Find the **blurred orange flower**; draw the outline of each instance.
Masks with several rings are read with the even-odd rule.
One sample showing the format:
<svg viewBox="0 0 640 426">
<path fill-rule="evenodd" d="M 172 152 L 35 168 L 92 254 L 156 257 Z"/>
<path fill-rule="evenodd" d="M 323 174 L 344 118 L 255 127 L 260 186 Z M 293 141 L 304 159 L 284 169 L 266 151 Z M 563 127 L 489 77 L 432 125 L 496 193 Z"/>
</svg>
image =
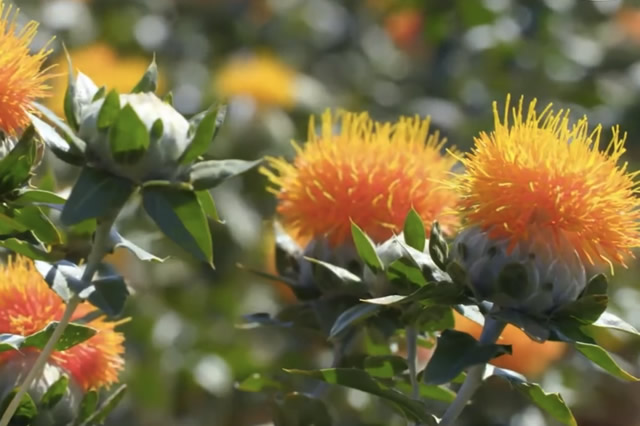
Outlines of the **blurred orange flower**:
<svg viewBox="0 0 640 426">
<path fill-rule="evenodd" d="M 247 96 L 253 98 L 259 106 L 279 106 L 285 108 L 293 107 L 295 102 L 295 84 L 297 75 L 296 71 L 274 57 L 266 54 L 256 54 L 245 56 L 238 56 L 231 59 L 217 71 L 214 80 L 214 85 L 219 95 L 224 98 L 239 96 Z"/>
<path fill-rule="evenodd" d="M 36 35 L 38 23 L 34 21 L 30 21 L 20 29 L 17 25 L 18 10 L 6 5 L 0 0 L 0 130 L 10 135 L 14 135 L 28 124 L 28 118 L 27 113 L 34 110 L 30 103 L 37 99 L 48 95 L 48 87 L 46 82 L 50 77 L 50 68 L 40 69 L 51 50 L 46 46 L 36 53 L 31 54 L 29 46 Z"/>
<path fill-rule="evenodd" d="M 619 10 L 615 16 L 615 22 L 622 32 L 633 42 L 640 43 L 640 8 L 624 6 L 619 9 Z"/>
<path fill-rule="evenodd" d="M 24 336 L 32 334 L 42 329 L 52 321 L 59 321 L 65 309 L 63 301 L 52 291 L 34 266 L 30 259 L 18 256 L 0 268 L 0 333 L 20 334 Z M 105 321 L 102 317 L 89 321 L 87 325 L 97 330 L 97 334 L 85 341 L 67 350 L 54 352 L 49 361 L 66 370 L 83 390 L 95 389 L 115 383 L 124 364 L 122 356 L 124 336 L 114 330 L 115 323 Z M 72 317 L 72 321 L 80 319 L 97 309 L 85 302 L 79 306 Z M 23 353 L 12 351 L 0 353 L 0 365 L 16 357 L 23 357 Z"/>
<path fill-rule="evenodd" d="M 411 47 L 421 34 L 423 28 L 424 20 L 422 12 L 417 9 L 404 9 L 391 13 L 385 18 L 384 25 L 387 32 L 397 46 L 404 49 Z"/>
<path fill-rule="evenodd" d="M 522 374 L 528 377 L 533 377 L 538 376 L 542 373 L 555 361 L 561 358 L 567 350 L 567 345 L 561 342 L 555 342 L 549 341 L 542 343 L 536 342 L 529 338 L 524 332 L 512 325 L 507 325 L 500 338 L 497 343 L 508 345 L 512 345 L 512 354 L 501 356 L 491 361 L 492 364 L 502 368 L 513 370 Z M 455 321 L 455 329 L 461 331 L 468 333 L 478 339 L 483 328 L 479 325 L 454 311 Z"/>
<path fill-rule="evenodd" d="M 77 49 L 71 50 L 70 54 L 74 70 L 79 71 L 91 78 L 98 87 L 104 86 L 108 89 L 115 89 L 121 93 L 129 93 L 143 75 L 150 63 L 150 59 L 140 56 L 122 57 L 111 47 L 106 44 L 96 43 Z M 47 106 L 59 115 L 63 116 L 63 103 L 68 81 L 67 64 L 65 56 L 61 54 L 56 61 L 58 68 L 66 71 L 52 82 L 52 96 L 48 99 Z M 158 91 L 162 91 L 164 84 L 164 76 L 159 74 Z"/>
<path fill-rule="evenodd" d="M 457 198 L 455 192 L 443 185 L 456 161 L 451 155 L 441 153 L 444 143 L 437 131 L 430 134 L 430 119 L 401 117 L 396 123 L 375 122 L 365 113 L 341 112 L 334 116 L 328 111 L 323 114 L 320 134 L 316 134 L 314 116 L 310 119 L 308 140 L 304 146 L 294 145 L 297 155 L 293 163 L 271 157 L 267 159 L 275 173 L 266 168 L 261 169 L 276 187 L 270 189 L 278 198 L 277 210 L 287 228 L 293 230 L 296 239 L 327 237 L 330 243 L 336 246 L 350 239 L 351 221 L 356 222 L 375 242 L 381 242 L 400 232 L 408 211 L 413 207 L 420 215 L 428 229 L 436 218 L 449 232 L 457 223 L 456 215 L 446 209 L 456 206 Z"/>
</svg>

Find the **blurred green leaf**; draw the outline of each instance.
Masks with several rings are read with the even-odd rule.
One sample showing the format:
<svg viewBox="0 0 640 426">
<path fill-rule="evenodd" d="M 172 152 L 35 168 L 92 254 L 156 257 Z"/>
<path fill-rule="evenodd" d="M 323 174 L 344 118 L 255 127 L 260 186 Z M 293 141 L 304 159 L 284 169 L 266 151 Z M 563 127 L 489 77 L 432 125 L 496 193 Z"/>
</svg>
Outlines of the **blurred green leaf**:
<svg viewBox="0 0 640 426">
<path fill-rule="evenodd" d="M 108 214 L 121 207 L 127 201 L 134 190 L 133 183 L 128 180 L 91 167 L 84 167 L 81 172 L 62 211 L 61 220 L 65 225 L 73 225 L 88 219 L 99 218 Z"/>
<path fill-rule="evenodd" d="M 304 257 L 304 259 L 312 263 L 320 266 L 328 271 L 344 285 L 349 285 L 356 286 L 362 288 L 363 286 L 362 279 L 348 270 L 332 264 L 308 257 Z"/>
<path fill-rule="evenodd" d="M 59 379 L 49 386 L 49 387 L 42 397 L 39 404 L 42 407 L 46 409 L 52 409 L 63 397 L 68 388 L 69 380 L 68 376 L 63 375 Z"/>
<path fill-rule="evenodd" d="M 123 309 L 128 296 L 129 292 L 123 277 L 116 275 L 117 276 L 103 277 L 92 281 L 91 285 L 79 293 L 79 297 L 84 300 L 88 300 L 91 304 L 97 307 L 109 317 L 119 316 Z"/>
<path fill-rule="evenodd" d="M 233 159 L 226 160 L 211 160 L 198 162 L 193 165 L 189 172 L 189 180 L 192 184 L 195 190 L 212 189 L 228 179 L 246 172 L 261 164 L 262 160 L 252 161 L 237 160 Z"/>
<path fill-rule="evenodd" d="M 333 423 L 325 404 L 320 400 L 307 395 L 295 392 L 285 395 L 282 401 L 278 401 L 276 413 L 274 413 L 274 426 L 300 426 L 304 425 L 323 426 L 331 426 Z"/>
<path fill-rule="evenodd" d="M 74 323 L 70 323 L 65 329 L 61 337 L 55 347 L 55 351 L 63 351 L 85 341 L 95 335 L 97 331 L 93 328 L 83 325 Z M 52 321 L 43 329 L 26 337 L 23 343 L 22 347 L 34 347 L 39 349 L 43 349 L 59 323 L 58 321 Z"/>
<path fill-rule="evenodd" d="M 79 425 L 86 421 L 96 410 L 98 402 L 98 394 L 95 390 L 91 390 L 86 392 L 80 404 L 80 407 L 74 423 L 74 425 Z"/>
<path fill-rule="evenodd" d="M 379 305 L 394 306 L 415 302 L 419 302 L 424 305 L 436 305 L 440 304 L 447 305 L 458 303 L 459 299 L 462 294 L 462 289 L 456 284 L 448 282 L 429 282 L 408 295 L 392 295 L 376 298 L 361 300 L 367 303 Z"/>
<path fill-rule="evenodd" d="M 135 164 L 144 156 L 150 144 L 150 134 L 142 120 L 138 116 L 133 107 L 129 104 L 125 104 L 119 112 L 115 121 L 109 129 L 109 140 L 112 155 L 115 161 L 121 164 Z"/>
<path fill-rule="evenodd" d="M 70 55 L 65 46 L 63 44 L 63 49 L 66 57 L 68 68 L 68 79 L 67 90 L 66 88 L 63 104 L 63 108 L 66 120 L 73 129 L 77 131 L 79 128 L 79 113 L 80 108 L 79 101 L 76 95 L 77 91 L 74 75 L 74 71 Z"/>
<path fill-rule="evenodd" d="M 609 354 L 601 347 L 595 344 L 579 342 L 574 343 L 577 350 L 590 360 L 615 377 L 629 381 L 639 381 L 640 379 L 630 374 L 621 368 Z"/>
<path fill-rule="evenodd" d="M 267 389 L 281 389 L 282 387 L 281 383 L 263 375 L 258 373 L 255 373 L 240 382 L 236 383 L 235 388 L 242 391 L 249 392 L 261 392 Z"/>
<path fill-rule="evenodd" d="M 182 164 L 188 164 L 194 161 L 206 152 L 213 138 L 216 127 L 217 108 L 211 107 L 206 111 L 197 115 L 190 120 L 191 129 L 190 130 L 190 140 L 187 148 L 182 155 L 179 161 Z"/>
<path fill-rule="evenodd" d="M 380 382 L 374 379 L 364 371 L 356 369 L 344 368 L 329 368 L 331 369 L 313 370 L 297 370 L 293 369 L 289 370 L 285 369 L 287 373 L 311 377 L 332 384 L 336 384 L 355 389 L 378 396 L 391 402 L 394 408 L 401 410 L 407 417 L 415 421 L 418 421 L 430 426 L 437 425 L 437 421 L 428 411 L 426 405 L 420 401 L 413 400 L 400 392 L 384 385 Z"/>
<path fill-rule="evenodd" d="M 11 350 L 17 350 L 21 347 L 24 342 L 25 338 L 22 336 L 14 334 L 2 333 L 0 336 L 0 352 L 3 352 Z"/>
<path fill-rule="evenodd" d="M 612 313 L 605 311 L 596 321 L 587 327 L 588 331 L 597 328 L 611 329 L 625 332 L 636 336 L 640 336 L 640 332 L 633 326 Z"/>
<path fill-rule="evenodd" d="M 84 164 L 85 161 L 83 153 L 78 150 L 74 145 L 71 145 L 56 132 L 51 126 L 34 115 L 29 114 L 30 121 L 36 130 L 38 134 L 47 147 L 59 158 L 67 163 L 79 166 Z"/>
<path fill-rule="evenodd" d="M 71 262 L 64 260 L 56 262 L 52 264 L 45 261 L 36 260 L 34 264 L 36 269 L 44 279 L 51 289 L 63 300 L 68 303 L 74 294 L 76 294 L 85 289 L 89 285 L 81 280 L 82 272 L 80 268 Z"/>
<path fill-rule="evenodd" d="M 161 258 L 154 255 L 148 252 L 134 243 L 120 235 L 116 229 L 113 226 L 110 233 L 111 240 L 114 245 L 114 249 L 120 248 L 124 248 L 128 250 L 136 256 L 139 260 L 146 261 L 156 262 L 160 263 L 164 262 L 168 258 Z"/>
<path fill-rule="evenodd" d="M 376 252 L 374 243 L 371 240 L 356 224 L 352 222 L 351 227 L 352 237 L 359 256 L 373 272 L 383 271 L 384 269 L 382 262 Z"/>
<path fill-rule="evenodd" d="M 446 270 L 447 268 L 449 253 L 448 245 L 438 222 L 434 221 L 432 225 L 429 240 L 429 254 L 434 263 L 442 270 Z"/>
<path fill-rule="evenodd" d="M 412 284 L 419 286 L 424 286 L 427 282 L 420 268 L 416 266 L 415 261 L 404 257 L 395 260 L 388 265 L 386 273 L 388 279 L 392 282 L 399 280 L 403 280 Z"/>
<path fill-rule="evenodd" d="M 501 355 L 507 354 L 511 354 L 511 347 L 506 345 L 489 344 L 483 345 L 467 333 L 454 330 L 444 330 L 438 339 L 436 349 L 431 359 L 424 372 L 424 379 L 426 384 L 443 384 L 451 381 L 468 367 L 479 364 L 486 364 L 492 359 Z"/>
<path fill-rule="evenodd" d="M 211 219 L 215 220 L 216 222 L 223 223 L 219 216 L 214 200 L 209 190 L 200 190 L 195 192 L 199 202 L 207 216 Z"/>
<path fill-rule="evenodd" d="M 59 204 L 64 204 L 65 199 L 54 193 L 46 190 L 27 188 L 23 188 L 17 193 L 16 198 L 12 200 L 11 205 L 24 206 L 36 203 Z"/>
<path fill-rule="evenodd" d="M 7 155 L 0 160 L 0 195 L 14 190 L 27 183 L 32 174 L 32 170 L 36 159 L 36 142 L 35 138 L 36 134 L 34 127 L 31 124 L 22 134 L 19 140 Z"/>
<path fill-rule="evenodd" d="M 106 420 L 108 416 L 117 406 L 125 395 L 127 389 L 127 385 L 122 385 L 113 391 L 100 407 L 88 417 L 81 423 L 84 426 L 93 425 L 98 424 L 99 425 L 103 424 Z"/>
<path fill-rule="evenodd" d="M 32 259 L 39 260 L 52 260 L 52 254 L 46 250 L 46 248 L 41 244 L 30 243 L 17 238 L 8 238 L 0 240 L 0 246 L 10 250 L 16 253 L 24 255 Z"/>
<path fill-rule="evenodd" d="M 398 376 L 408 369 L 408 365 L 406 359 L 399 356 L 391 355 L 385 355 L 381 356 L 369 356 L 365 358 L 363 367 L 365 371 L 373 377 L 382 378 L 392 378 Z"/>
<path fill-rule="evenodd" d="M 26 392 L 22 397 L 22 398 L 18 407 L 9 424 L 11 426 L 29 426 L 38 413 L 37 407 L 30 395 Z M 10 402 L 18 392 L 18 388 L 14 388 L 3 400 L 1 406 L 1 412 L 4 413 Z"/>
<path fill-rule="evenodd" d="M 412 208 L 409 212 L 405 220 L 403 232 L 405 241 L 409 246 L 421 252 L 423 251 L 426 243 L 426 232 L 421 218 L 417 212 Z"/>
<path fill-rule="evenodd" d="M 362 303 L 353 306 L 341 313 L 335 321 L 330 331 L 329 339 L 333 339 L 337 337 L 341 334 L 348 328 L 359 323 L 376 314 L 382 309 L 382 307 L 374 304 Z"/>
<path fill-rule="evenodd" d="M 143 203 L 145 210 L 163 232 L 171 239 L 188 252 L 203 261 L 213 265 L 213 256 L 211 235 L 206 216 L 194 192 L 176 189 L 169 187 L 148 187 L 143 189 Z"/>
<path fill-rule="evenodd" d="M 421 383 L 419 385 L 419 395 L 420 397 L 448 403 L 452 403 L 454 400 L 456 395 L 453 391 L 442 386 L 428 385 Z M 411 394 L 412 390 L 412 385 L 407 382 L 395 382 L 393 387 L 407 394 Z"/>
<path fill-rule="evenodd" d="M 42 211 L 39 207 L 33 205 L 29 205 L 17 209 L 13 209 L 12 213 L 14 218 L 28 229 L 42 242 L 46 244 L 58 244 L 62 241 L 60 234 L 52 222 Z"/>
<path fill-rule="evenodd" d="M 70 128 L 68 124 L 63 121 L 53 112 L 43 105 L 33 101 L 32 105 L 50 122 L 60 131 L 63 133 L 64 140 L 70 145 L 70 152 L 74 155 L 83 155 L 86 149 L 86 144 L 83 140 L 76 136 L 75 131 Z M 33 115 L 29 116 L 33 119 Z"/>
</svg>

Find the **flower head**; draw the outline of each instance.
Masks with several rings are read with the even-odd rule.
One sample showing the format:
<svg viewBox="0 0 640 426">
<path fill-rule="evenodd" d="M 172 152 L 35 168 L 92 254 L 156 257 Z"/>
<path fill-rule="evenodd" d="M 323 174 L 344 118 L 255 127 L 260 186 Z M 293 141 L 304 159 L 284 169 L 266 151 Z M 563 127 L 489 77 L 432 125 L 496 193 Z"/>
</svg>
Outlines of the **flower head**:
<svg viewBox="0 0 640 426">
<path fill-rule="evenodd" d="M 218 92 L 222 97 L 247 96 L 252 98 L 260 105 L 266 106 L 271 105 L 289 108 L 295 104 L 295 92 L 296 72 L 285 64 L 270 56 L 262 54 L 238 57 L 231 60 L 218 71 L 215 78 L 215 85 Z"/>
<path fill-rule="evenodd" d="M 70 54 L 74 67 L 90 77 L 99 87 L 104 86 L 109 89 L 115 89 L 120 93 L 127 93 L 134 87 L 147 68 L 149 60 L 141 56 L 130 56 L 120 57 L 115 50 L 107 44 L 96 43 L 77 49 L 71 50 Z M 59 115 L 63 116 L 63 102 L 67 86 L 67 73 L 52 80 L 52 95 L 47 101 L 47 106 Z M 62 54 L 56 61 L 57 66 L 67 69 L 66 58 Z M 161 74 L 158 83 L 159 90 L 161 93 L 164 81 Z"/>
<path fill-rule="evenodd" d="M 60 321 L 65 307 L 62 301 L 48 286 L 41 276 L 35 269 L 31 260 L 23 257 L 16 257 L 0 268 L 0 333 L 11 333 L 25 336 L 41 330 L 52 321 Z M 53 352 L 50 362 L 66 370 L 79 386 L 84 390 L 95 389 L 115 383 L 124 363 L 122 357 L 124 336 L 114 330 L 114 324 L 99 318 L 86 323 L 97 330 L 97 334 L 85 341 L 67 350 Z M 87 304 L 82 304 L 76 309 L 72 320 L 84 317 L 95 309 Z M 0 355 L 0 365 L 8 362 L 15 357 L 20 357 L 24 355 L 17 352 L 5 352 Z"/>
<path fill-rule="evenodd" d="M 277 210 L 287 228 L 295 231 L 297 239 L 326 237 L 334 247 L 350 239 L 352 220 L 376 242 L 381 242 L 400 232 L 408 211 L 413 207 L 419 214 L 427 227 L 436 219 L 448 230 L 457 223 L 455 215 L 446 210 L 457 203 L 456 193 L 443 185 L 456 161 L 452 156 L 440 154 L 444 141 L 439 138 L 438 132 L 429 133 L 430 119 L 402 117 L 395 123 L 374 122 L 366 113 L 357 114 L 342 112 L 336 117 L 329 110 L 322 116 L 321 133 L 316 135 L 314 117 L 310 118 L 308 142 L 303 146 L 294 145 L 298 155 L 292 164 L 280 158 L 267 158 L 276 173 L 262 169 L 276 187 L 272 189 L 278 199 Z M 334 134 L 335 126 L 340 126 L 340 131 Z"/>
<path fill-rule="evenodd" d="M 625 139 L 617 127 L 613 129 L 613 137 L 603 151 L 600 146 L 600 125 L 590 132 L 586 117 L 570 125 L 569 111 L 562 110 L 554 112 L 549 104 L 540 114 L 536 112 L 536 100 L 532 101 L 525 116 L 522 98 L 517 108 L 511 110 L 508 97 L 502 122 L 494 102 L 495 130 L 490 133 L 482 133 L 475 140 L 475 147 L 463 161 L 467 172 L 459 177 L 458 182 L 462 198 L 460 207 L 467 226 L 480 226 L 493 239 L 504 239 L 508 241 L 508 250 L 512 250 L 518 242 L 541 236 L 559 252 L 577 252 L 581 259 L 593 263 L 600 262 L 624 264 L 624 257 L 631 254 L 631 248 L 640 245 L 640 212 L 635 192 L 638 186 L 634 181 L 635 173 L 627 172 L 627 163 L 621 163 Z"/>
<path fill-rule="evenodd" d="M 29 51 L 29 46 L 36 34 L 38 23 L 34 21 L 30 21 L 20 29 L 17 28 L 17 16 L 18 10 L 6 5 L 0 0 L 0 130 L 10 135 L 14 135 L 29 123 L 27 113 L 32 111 L 31 102 L 36 99 L 45 96 L 48 88 L 46 81 L 49 77 L 49 68 L 40 69 L 50 51 L 46 46 L 38 52 L 33 54 Z"/>
</svg>

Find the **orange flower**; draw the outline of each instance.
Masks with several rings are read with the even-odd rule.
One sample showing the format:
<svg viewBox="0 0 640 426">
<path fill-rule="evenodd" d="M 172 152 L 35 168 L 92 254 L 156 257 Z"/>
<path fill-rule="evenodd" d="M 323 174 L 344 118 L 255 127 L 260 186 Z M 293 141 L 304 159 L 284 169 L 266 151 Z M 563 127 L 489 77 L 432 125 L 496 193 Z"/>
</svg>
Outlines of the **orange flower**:
<svg viewBox="0 0 640 426">
<path fill-rule="evenodd" d="M 298 240 L 326 236 L 331 244 L 336 246 L 350 239 L 351 221 L 356 222 L 375 242 L 381 242 L 401 231 L 406 215 L 412 207 L 419 213 L 428 229 L 436 218 L 447 232 L 457 224 L 455 215 L 445 209 L 455 206 L 457 199 L 454 191 L 443 185 L 456 161 L 452 156 L 440 154 L 444 141 L 439 138 L 438 132 L 429 133 L 430 119 L 401 117 L 395 124 L 375 122 L 365 113 L 358 114 L 341 112 L 336 119 L 328 110 L 322 117 L 321 133 L 316 135 L 314 117 L 310 118 L 308 142 L 303 146 L 294 145 L 298 155 L 292 164 L 280 158 L 267 158 L 276 173 L 262 169 L 276 187 L 271 189 L 278 198 L 277 210 L 287 228 L 293 230 Z M 333 132 L 339 124 L 340 132 Z"/>
<path fill-rule="evenodd" d="M 618 127 L 613 128 L 613 136 L 605 150 L 600 149 L 601 125 L 589 132 L 586 117 L 570 125 L 568 110 L 552 111 L 550 104 L 539 114 L 535 111 L 536 101 L 532 101 L 525 116 L 522 97 L 517 108 L 510 109 L 508 97 L 502 122 L 494 102 L 495 130 L 490 133 L 482 133 L 475 140 L 475 148 L 462 160 L 467 172 L 458 178 L 457 183 L 462 197 L 461 210 L 467 226 L 477 226 L 486 231 L 491 240 L 508 240 L 508 250 L 512 250 L 519 242 L 551 234 L 550 240 L 545 240 L 559 255 L 576 252 L 583 261 L 624 264 L 624 256 L 632 255 L 631 248 L 640 246 L 640 212 L 636 195 L 637 185 L 634 181 L 636 174 L 627 172 L 627 163 L 620 163 L 626 135 L 621 136 Z"/>
<path fill-rule="evenodd" d="M 261 55 L 240 56 L 232 59 L 217 72 L 214 83 L 217 91 L 221 97 L 226 98 L 237 96 L 247 96 L 253 98 L 259 105 L 266 106 L 272 105 L 287 108 L 293 107 L 295 102 L 295 92 L 296 72 L 285 64 L 270 55 L 260 54 Z"/>
<path fill-rule="evenodd" d="M 500 356 L 490 362 L 499 367 L 516 371 L 528 377 L 534 377 L 539 375 L 545 371 L 551 363 L 561 358 L 567 350 L 567 345 L 561 342 L 555 342 L 549 341 L 542 343 L 531 340 L 524 332 L 512 325 L 507 325 L 500 338 L 497 343 L 508 345 L 512 345 L 512 354 Z M 478 339 L 483 328 L 478 324 L 455 312 L 455 329 L 461 331 L 468 333 Z"/>
<path fill-rule="evenodd" d="M 65 308 L 64 303 L 48 286 L 41 276 L 35 269 L 31 260 L 23 257 L 16 257 L 0 268 L 0 333 L 8 333 L 26 336 L 42 329 L 52 321 L 60 320 Z M 97 330 L 97 334 L 85 341 L 67 350 L 54 352 L 49 361 L 66 370 L 71 376 L 84 390 L 95 389 L 113 384 L 117 381 L 119 371 L 123 368 L 124 362 L 121 356 L 124 351 L 123 344 L 124 336 L 114 330 L 115 324 L 98 317 L 86 324 Z M 85 302 L 77 308 L 71 320 L 79 319 L 96 310 Z M 0 365 L 15 357 L 23 356 L 20 352 L 8 352 L 0 353 Z"/>
<path fill-rule="evenodd" d="M 419 9 L 404 9 L 393 13 L 385 18 L 384 26 L 387 32 L 396 45 L 402 48 L 409 48 L 417 39 L 420 35 L 422 31 L 424 23 L 424 17 Z"/>
<path fill-rule="evenodd" d="M 149 65 L 149 60 L 141 56 L 120 57 L 114 49 L 106 44 L 96 43 L 81 48 L 72 50 L 70 54 L 74 69 L 78 70 L 90 77 L 98 87 L 105 86 L 107 90 L 114 89 L 121 93 L 129 93 L 141 78 Z M 57 66 L 66 71 L 52 82 L 52 96 L 48 99 L 47 106 L 59 116 L 63 115 L 63 102 L 68 83 L 67 64 L 65 56 L 62 55 L 56 59 Z M 164 85 L 164 77 L 160 73 L 158 85 L 160 93 Z"/>
<path fill-rule="evenodd" d="M 18 10 L 6 5 L 0 0 L 0 130 L 10 135 L 14 135 L 28 124 L 28 118 L 27 113 L 34 111 L 31 102 L 38 98 L 46 96 L 49 88 L 46 84 L 46 80 L 50 77 L 49 72 L 50 68 L 40 69 L 51 50 L 47 47 L 42 48 L 38 53 L 31 54 L 29 46 L 36 34 L 38 23 L 34 21 L 30 21 L 19 30 L 16 23 Z"/>
</svg>

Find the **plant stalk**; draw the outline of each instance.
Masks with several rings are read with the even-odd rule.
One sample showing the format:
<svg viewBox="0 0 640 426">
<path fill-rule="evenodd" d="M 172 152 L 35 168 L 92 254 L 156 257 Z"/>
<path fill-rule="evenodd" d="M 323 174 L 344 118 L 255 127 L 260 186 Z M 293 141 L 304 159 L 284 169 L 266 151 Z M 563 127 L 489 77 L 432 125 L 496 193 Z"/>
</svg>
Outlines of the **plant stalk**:
<svg viewBox="0 0 640 426">
<path fill-rule="evenodd" d="M 68 301 L 63 315 L 55 329 L 22 383 L 0 419 L 0 426 L 7 426 L 18 408 L 23 397 L 27 393 L 33 382 L 40 374 L 55 348 L 64 331 L 70 322 L 74 312 L 82 300 L 77 295 L 73 295 L 73 297 Z M 104 218 L 98 223 L 92 247 L 87 259 L 86 266 L 81 279 L 84 282 L 90 283 L 104 256 L 111 250 L 110 231 L 118 212 L 114 214 Z"/>
<path fill-rule="evenodd" d="M 417 342 L 418 332 L 415 326 L 411 325 L 406 327 L 407 358 L 412 389 L 412 399 L 418 399 L 419 395 L 419 386 L 417 378 Z"/>
<path fill-rule="evenodd" d="M 441 426 L 452 426 L 476 391 L 482 383 L 484 374 L 486 368 L 486 364 L 481 364 L 473 366 L 469 369 L 465 380 L 458 392 L 455 399 L 446 411 L 439 424 Z M 484 326 L 479 341 L 480 345 L 487 345 L 495 343 L 506 326 L 505 322 L 486 316 Z"/>
</svg>

